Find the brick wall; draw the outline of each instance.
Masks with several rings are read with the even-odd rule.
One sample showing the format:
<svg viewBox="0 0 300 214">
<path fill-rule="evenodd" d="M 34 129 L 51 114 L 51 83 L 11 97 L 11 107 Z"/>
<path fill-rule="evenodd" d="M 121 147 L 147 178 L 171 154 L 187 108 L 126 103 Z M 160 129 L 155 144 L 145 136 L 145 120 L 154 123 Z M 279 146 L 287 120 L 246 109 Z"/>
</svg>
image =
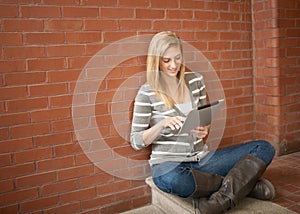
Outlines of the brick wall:
<svg viewBox="0 0 300 214">
<path fill-rule="evenodd" d="M 267 0 L 263 1 L 254 1 L 253 8 L 254 26 L 253 36 L 254 46 L 254 65 L 255 113 L 255 134 L 256 138 L 267 139 L 275 145 L 279 154 L 284 154 L 299 150 L 300 142 L 300 117 L 299 113 L 300 107 L 299 103 L 300 87 L 299 61 L 300 51 L 299 45 L 300 37 L 300 27 L 299 23 L 300 15 L 300 1 L 286 1 Z"/>
<path fill-rule="evenodd" d="M 297 150 L 299 146 L 299 75 L 297 71 L 299 67 L 299 1 L 288 1 L 280 4 L 275 1 L 254 1 L 254 23 L 252 23 L 251 1 L 203 1 L 181 0 L 170 1 L 154 0 L 103 0 L 99 1 L 87 0 L 1 0 L 0 5 L 0 39 L 1 43 L 0 62 L 0 193 L 0 213 L 115 213 L 141 206 L 150 202 L 150 192 L 142 180 L 131 180 L 121 179 L 104 171 L 91 161 L 80 145 L 74 130 L 72 118 L 72 100 L 77 81 L 84 67 L 96 53 L 119 39 L 166 30 L 176 31 L 182 39 L 199 49 L 212 64 L 220 78 L 225 91 L 227 104 L 227 123 L 221 146 L 227 146 L 258 138 L 268 139 L 273 142 L 280 152 Z M 132 99 L 138 87 L 145 80 L 141 73 L 145 68 L 145 57 L 139 56 L 121 63 L 112 70 L 103 81 L 97 93 L 95 114 L 97 119 L 93 127 L 98 127 L 106 143 L 117 153 L 123 156 L 143 160 L 148 153 L 147 149 L 141 152 L 134 152 L 129 146 L 126 138 L 121 137 L 112 122 L 113 108 L 120 110 L 123 114 L 114 114 L 124 122 L 123 133 L 128 132 Z M 103 149 L 100 142 L 94 141 L 92 148 L 107 158 L 108 162 L 118 164 L 118 159 L 108 151 Z M 129 79 L 133 79 L 132 87 L 120 95 L 117 88 Z M 82 98 L 84 103 L 91 98 L 85 93 Z M 148 175 L 145 168 L 140 174 Z M 82 124 L 90 122 L 83 119 Z M 252 42 L 253 34 L 256 39 Z"/>
</svg>

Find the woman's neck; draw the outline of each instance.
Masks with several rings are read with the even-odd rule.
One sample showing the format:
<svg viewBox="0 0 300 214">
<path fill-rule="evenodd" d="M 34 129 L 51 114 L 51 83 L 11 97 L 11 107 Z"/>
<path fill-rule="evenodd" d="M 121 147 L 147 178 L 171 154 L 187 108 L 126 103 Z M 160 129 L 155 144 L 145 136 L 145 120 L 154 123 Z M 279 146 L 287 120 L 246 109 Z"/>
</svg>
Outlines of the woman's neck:
<svg viewBox="0 0 300 214">
<path fill-rule="evenodd" d="M 170 76 L 162 72 L 162 78 L 163 78 L 165 83 L 167 84 L 168 88 L 173 89 L 177 89 L 179 84 L 177 83 L 179 82 L 177 77 L 175 76 Z"/>
</svg>

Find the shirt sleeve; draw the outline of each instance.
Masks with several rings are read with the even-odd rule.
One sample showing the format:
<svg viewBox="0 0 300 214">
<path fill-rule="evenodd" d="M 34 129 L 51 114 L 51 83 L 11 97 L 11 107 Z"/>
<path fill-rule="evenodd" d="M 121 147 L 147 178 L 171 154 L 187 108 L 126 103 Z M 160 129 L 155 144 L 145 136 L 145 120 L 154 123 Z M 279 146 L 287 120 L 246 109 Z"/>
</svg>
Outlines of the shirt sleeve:
<svg viewBox="0 0 300 214">
<path fill-rule="evenodd" d="M 145 147 L 147 147 L 146 146 L 143 139 L 143 132 L 149 128 L 150 128 L 150 121 L 152 114 L 152 109 L 150 100 L 148 95 L 140 89 L 135 99 L 134 105 L 132 122 L 131 126 L 130 141 L 131 145 L 135 150 L 139 150 Z"/>
<path fill-rule="evenodd" d="M 207 95 L 206 88 L 203 76 L 200 74 L 196 72 L 195 73 L 196 76 L 198 81 L 197 80 L 197 85 L 199 92 L 200 96 L 199 94 L 199 103 L 197 103 L 201 106 L 206 104 L 207 102 Z"/>
</svg>

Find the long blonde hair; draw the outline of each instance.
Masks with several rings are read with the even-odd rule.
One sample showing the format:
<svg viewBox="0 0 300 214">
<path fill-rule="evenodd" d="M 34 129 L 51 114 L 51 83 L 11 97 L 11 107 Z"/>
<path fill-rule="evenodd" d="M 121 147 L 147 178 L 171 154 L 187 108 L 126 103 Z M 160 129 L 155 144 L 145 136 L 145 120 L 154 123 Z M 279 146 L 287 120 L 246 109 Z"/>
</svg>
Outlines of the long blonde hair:
<svg viewBox="0 0 300 214">
<path fill-rule="evenodd" d="M 179 47 L 182 55 L 183 51 L 182 48 L 182 44 L 179 38 L 176 34 L 170 31 L 164 31 L 154 35 L 151 41 L 148 49 L 147 64 L 147 81 L 153 89 L 158 97 L 163 101 L 168 109 L 172 108 L 175 103 L 174 99 L 168 95 L 167 91 L 166 84 L 161 76 L 160 68 L 159 67 L 160 59 L 169 47 Z M 183 60 L 183 56 L 182 59 L 181 66 L 177 75 L 178 81 L 178 89 L 179 97 L 183 99 L 184 85 L 185 85 L 184 76 L 185 68 Z"/>
</svg>

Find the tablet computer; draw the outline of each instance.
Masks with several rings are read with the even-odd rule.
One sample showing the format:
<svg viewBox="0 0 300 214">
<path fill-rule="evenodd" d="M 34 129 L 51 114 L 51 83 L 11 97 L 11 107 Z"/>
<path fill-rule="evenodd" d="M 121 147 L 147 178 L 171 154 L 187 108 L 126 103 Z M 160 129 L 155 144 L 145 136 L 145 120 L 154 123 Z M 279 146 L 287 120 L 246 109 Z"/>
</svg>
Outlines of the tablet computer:
<svg viewBox="0 0 300 214">
<path fill-rule="evenodd" d="M 220 99 L 220 100 L 204 105 L 190 111 L 185 120 L 179 132 L 179 134 L 191 133 L 189 132 L 199 126 L 206 126 L 210 124 L 211 124 L 212 117 L 217 113 L 220 107 L 220 106 L 224 101 L 224 99 Z"/>
</svg>

